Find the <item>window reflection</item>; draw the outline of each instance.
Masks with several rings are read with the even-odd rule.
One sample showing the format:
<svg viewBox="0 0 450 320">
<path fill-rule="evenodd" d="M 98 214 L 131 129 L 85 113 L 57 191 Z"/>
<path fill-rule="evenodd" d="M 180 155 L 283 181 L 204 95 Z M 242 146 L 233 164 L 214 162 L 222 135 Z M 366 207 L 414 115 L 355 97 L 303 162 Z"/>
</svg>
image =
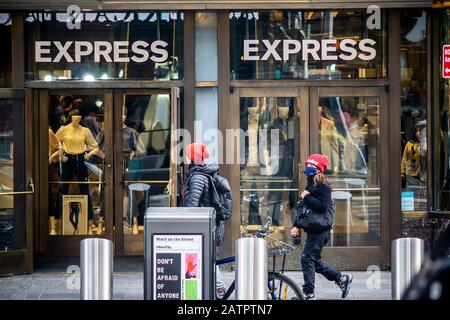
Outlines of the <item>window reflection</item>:
<svg viewBox="0 0 450 320">
<path fill-rule="evenodd" d="M 264 222 L 266 217 L 271 217 L 275 226 L 276 236 L 287 239 L 287 232 L 292 224 L 292 210 L 297 192 L 295 178 L 295 154 L 294 145 L 298 135 L 295 131 L 296 98 L 279 97 L 262 97 L 258 98 L 240 98 L 240 127 L 246 134 L 245 139 L 242 140 L 241 151 L 241 223 L 249 226 L 249 230 L 256 229 Z"/>
<path fill-rule="evenodd" d="M 433 189 L 438 191 L 432 193 L 435 200 L 433 204 L 434 209 L 444 211 L 450 211 L 450 79 L 441 79 L 440 88 L 440 97 L 439 122 L 435 125 L 439 128 L 432 135 L 436 137 L 440 152 L 434 154 L 434 170 L 433 174 L 437 177 L 439 177 L 436 181 L 437 186 Z M 450 43 L 450 10 L 442 10 L 441 17 L 440 29 L 442 37 L 441 41 L 441 45 L 448 44 Z"/>
<path fill-rule="evenodd" d="M 426 11 L 414 10 L 403 13 L 401 17 L 401 45 L 400 49 L 401 65 L 401 121 L 402 139 L 401 143 L 402 153 L 401 167 L 402 189 L 402 212 L 427 210 L 427 121 L 427 106 L 426 102 L 427 90 L 427 61 L 426 50 L 427 46 L 426 31 Z"/>
<path fill-rule="evenodd" d="M 333 236 L 330 242 L 330 246 L 346 246 L 353 245 L 370 246 L 379 245 L 380 231 L 380 198 L 378 172 L 379 114 L 379 102 L 377 97 L 320 97 L 318 106 L 319 120 L 320 153 L 328 156 L 330 162 L 326 173 L 333 189 L 332 196 L 336 204 L 336 215 L 333 227 Z"/>
<path fill-rule="evenodd" d="M 0 192 L 10 192 L 14 191 L 14 178 L 13 155 L 13 113 L 11 101 L 5 100 L 0 100 Z M 8 248 L 12 249 L 14 245 L 14 199 L 13 195 L 0 196 L 0 251 L 6 251 Z"/>
<path fill-rule="evenodd" d="M 381 14 L 381 29 L 368 29 L 366 23 L 368 16 L 365 10 L 354 10 L 350 11 L 342 10 L 331 11 L 265 11 L 253 12 L 247 11 L 230 13 L 230 32 L 231 80 L 258 79 L 268 79 L 272 80 L 285 79 L 337 79 L 360 78 L 386 78 L 386 71 L 385 32 L 385 15 Z M 306 59 L 303 54 L 307 41 L 316 41 L 323 45 L 322 40 L 332 41 L 332 57 L 337 51 L 338 59 L 323 57 L 319 51 L 316 59 L 313 54 Z M 363 38 L 376 43 L 373 47 L 377 53 L 373 59 L 365 60 L 358 55 Z M 261 57 L 258 61 L 245 61 L 244 40 L 253 40 L 261 42 L 256 47 L 252 55 Z M 268 50 L 262 42 L 269 41 L 271 45 L 277 40 L 281 41 L 276 47 L 279 59 L 272 54 L 267 59 L 263 59 Z M 350 58 L 343 59 L 338 55 L 347 46 L 353 46 L 355 54 L 344 53 Z M 297 52 L 285 56 L 283 51 L 287 49 Z M 292 41 L 300 41 L 298 50 L 293 50 L 295 46 Z M 288 41 L 292 43 L 287 45 L 283 41 Z"/>
<path fill-rule="evenodd" d="M 80 14 L 81 29 L 69 30 L 66 25 L 67 21 L 67 13 L 25 13 L 26 56 L 26 78 L 30 80 L 59 80 L 76 79 L 80 80 L 137 79 L 164 80 L 183 80 L 183 12 L 87 12 Z M 47 48 L 50 53 L 42 55 L 46 58 L 53 58 L 52 62 L 36 62 L 35 49 L 36 41 L 47 41 L 51 42 Z M 150 59 L 154 51 L 152 47 L 155 41 L 162 41 L 168 45 L 162 49 L 167 50 L 167 58 L 162 61 L 155 62 Z M 76 61 L 76 54 L 75 43 L 82 41 L 92 46 L 91 54 L 80 56 L 81 62 Z M 54 42 L 60 42 L 61 48 L 70 43 L 64 55 L 59 57 L 58 61 L 54 61 L 61 51 Z M 145 41 L 147 46 L 140 45 L 137 51 L 133 47 L 137 41 Z M 133 56 L 144 61 L 131 60 Z M 83 47 L 82 50 L 90 50 Z M 120 46 L 119 51 L 116 45 Z"/>
<path fill-rule="evenodd" d="M 7 13 L 0 13 L 0 43 L 2 43 L 2 59 L 0 59 L 0 88 L 11 87 L 12 83 L 12 51 L 11 24 L 11 14 Z"/>
<path fill-rule="evenodd" d="M 147 206 L 169 206 L 170 195 L 166 192 L 170 177 L 170 155 L 171 103 L 169 94 L 153 94 L 151 95 L 126 95 L 124 99 L 123 114 L 122 118 L 123 122 L 122 132 L 123 146 L 122 152 L 123 158 L 124 195 L 123 210 L 124 234 L 136 234 L 143 233 L 143 219 Z"/>
</svg>

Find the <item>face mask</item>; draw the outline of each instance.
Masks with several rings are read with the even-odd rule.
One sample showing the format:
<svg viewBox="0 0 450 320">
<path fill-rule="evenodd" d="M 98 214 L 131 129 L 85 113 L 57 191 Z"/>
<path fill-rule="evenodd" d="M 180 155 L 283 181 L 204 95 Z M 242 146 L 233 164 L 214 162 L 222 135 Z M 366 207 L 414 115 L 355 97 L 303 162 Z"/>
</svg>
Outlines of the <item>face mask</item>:
<svg viewBox="0 0 450 320">
<path fill-rule="evenodd" d="M 313 176 L 317 174 L 318 172 L 318 170 L 316 168 L 312 167 L 306 167 L 304 173 L 307 177 Z"/>
</svg>

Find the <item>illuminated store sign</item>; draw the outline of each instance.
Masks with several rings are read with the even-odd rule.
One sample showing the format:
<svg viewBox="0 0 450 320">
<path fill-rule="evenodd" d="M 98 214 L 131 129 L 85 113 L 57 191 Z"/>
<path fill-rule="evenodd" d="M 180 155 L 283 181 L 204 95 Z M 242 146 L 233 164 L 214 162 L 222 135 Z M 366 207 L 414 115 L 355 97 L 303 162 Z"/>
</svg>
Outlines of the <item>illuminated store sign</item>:
<svg viewBox="0 0 450 320">
<path fill-rule="evenodd" d="M 165 62 L 168 57 L 168 52 L 165 48 L 169 45 L 166 41 L 157 40 L 150 44 L 145 41 L 135 41 L 131 43 L 127 41 L 96 41 L 92 42 L 88 41 L 68 41 L 64 42 L 56 41 L 35 41 L 35 62 L 58 63 L 62 61 L 73 63 L 81 63 L 83 58 L 93 56 L 95 62 L 130 62 L 130 60 L 137 63 L 142 63 L 150 60 L 158 63 Z M 57 55 L 52 54 L 56 49 Z"/>
<path fill-rule="evenodd" d="M 337 60 L 339 59 L 347 61 L 353 60 L 357 58 L 367 61 L 373 60 L 376 56 L 375 41 L 371 39 L 363 39 L 358 42 L 352 39 L 346 39 L 339 41 L 335 39 L 324 39 L 320 41 L 311 39 L 309 40 L 275 40 L 271 42 L 268 40 L 244 40 L 244 51 L 243 60 L 248 61 L 264 61 L 272 57 L 276 60 L 281 61 L 285 61 L 289 60 L 290 55 L 299 54 L 302 60 L 314 60 L 318 61 L 323 60 Z M 262 55 L 258 55 L 261 51 L 266 52 Z M 281 56 L 278 49 L 282 49 Z"/>
</svg>

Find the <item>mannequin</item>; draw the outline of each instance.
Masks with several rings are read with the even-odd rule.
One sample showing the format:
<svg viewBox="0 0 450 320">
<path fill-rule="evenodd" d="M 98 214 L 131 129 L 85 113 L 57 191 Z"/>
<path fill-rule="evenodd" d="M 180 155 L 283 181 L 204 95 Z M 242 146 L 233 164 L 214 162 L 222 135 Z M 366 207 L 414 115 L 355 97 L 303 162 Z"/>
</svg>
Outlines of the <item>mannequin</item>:
<svg viewBox="0 0 450 320">
<path fill-rule="evenodd" d="M 61 181 L 71 181 L 75 175 L 76 181 L 84 182 L 88 180 L 88 173 L 87 168 L 84 162 L 99 152 L 98 145 L 90 130 L 80 125 L 81 116 L 77 115 L 73 115 L 72 120 L 69 124 L 60 128 L 56 134 L 56 136 L 62 146 L 60 152 L 62 172 L 61 177 Z M 89 188 L 87 184 L 79 184 L 80 193 L 88 196 L 88 209 L 89 229 L 88 233 L 92 235 L 93 208 L 91 198 L 89 194 Z M 67 193 L 70 185 L 62 183 L 59 188 L 55 218 L 60 220 L 62 209 L 62 196 Z M 88 146 L 93 150 L 86 152 Z"/>
<path fill-rule="evenodd" d="M 50 126 L 48 130 L 49 138 L 49 166 L 54 164 L 58 162 L 59 154 L 59 150 L 61 146 L 58 140 L 52 130 Z M 52 194 L 53 193 L 49 192 L 49 205 L 53 207 L 50 210 L 50 235 L 56 235 L 56 223 L 54 215 L 53 199 Z"/>
</svg>

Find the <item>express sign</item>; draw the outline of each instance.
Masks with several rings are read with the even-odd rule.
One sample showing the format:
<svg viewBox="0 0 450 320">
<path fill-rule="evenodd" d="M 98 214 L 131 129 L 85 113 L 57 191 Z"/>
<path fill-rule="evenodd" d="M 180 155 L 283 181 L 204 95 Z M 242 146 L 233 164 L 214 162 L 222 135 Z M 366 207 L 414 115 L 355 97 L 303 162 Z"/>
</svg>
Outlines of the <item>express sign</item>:
<svg viewBox="0 0 450 320">
<path fill-rule="evenodd" d="M 442 74 L 443 78 L 450 78 L 450 45 L 445 45 L 443 46 L 442 61 Z"/>
</svg>

